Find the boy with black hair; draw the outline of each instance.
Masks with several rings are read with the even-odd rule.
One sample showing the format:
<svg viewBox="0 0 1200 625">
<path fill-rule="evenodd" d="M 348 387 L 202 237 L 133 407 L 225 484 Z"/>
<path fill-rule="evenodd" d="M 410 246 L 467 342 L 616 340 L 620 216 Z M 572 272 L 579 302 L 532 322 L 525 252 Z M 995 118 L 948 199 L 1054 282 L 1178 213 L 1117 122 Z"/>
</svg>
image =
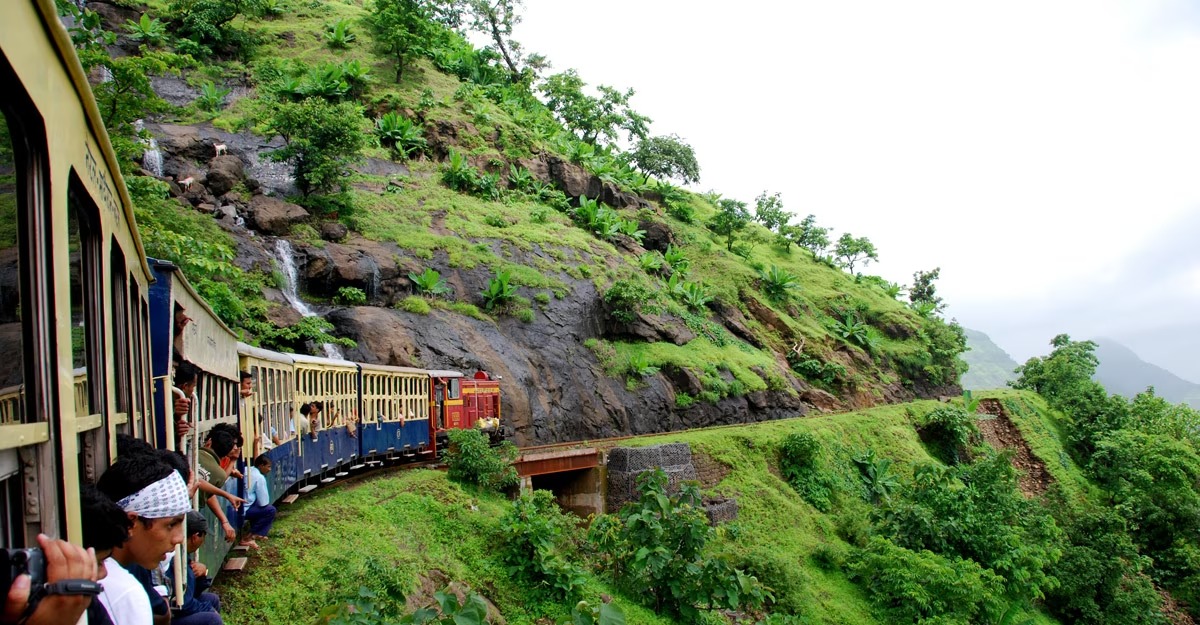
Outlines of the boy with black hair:
<svg viewBox="0 0 1200 625">
<path fill-rule="evenodd" d="M 150 625 L 139 619 L 146 615 L 139 602 L 134 602 L 129 591 L 130 579 L 139 582 L 152 607 L 158 605 L 160 615 L 154 618 L 154 623 L 168 623 L 170 618 L 164 601 L 153 588 L 150 573 L 175 547 L 183 542 L 183 520 L 190 507 L 188 489 L 181 475 L 157 455 L 135 453 L 119 457 L 101 476 L 97 483 L 98 490 L 115 502 L 129 520 L 129 540 L 113 549 L 111 556 L 104 563 L 112 580 L 109 585 L 117 588 L 121 595 L 118 599 L 126 600 L 139 618 L 134 621 L 123 621 L 109 608 L 120 625 Z"/>
<path fill-rule="evenodd" d="M 111 578 L 104 563 L 114 549 L 128 542 L 132 523 L 123 510 L 93 486 L 84 484 L 80 490 L 81 515 L 84 520 L 83 531 L 83 546 L 94 550 L 99 566 L 99 581 L 104 591 L 93 600 L 87 611 L 89 625 L 110 625 L 117 623 L 150 622 L 149 604 L 140 584 L 122 586 L 120 574 Z"/>
<path fill-rule="evenodd" d="M 253 465 L 248 471 L 247 506 L 245 512 L 245 518 L 250 524 L 250 537 L 241 544 L 254 548 L 258 547 L 256 539 L 266 539 L 277 513 L 276 507 L 272 505 L 267 481 L 265 476 L 270 473 L 272 466 L 271 460 L 264 454 L 255 458 Z"/>
<path fill-rule="evenodd" d="M 220 600 L 216 594 L 207 591 L 211 584 L 204 564 L 190 559 L 186 570 L 187 580 L 182 606 L 173 610 L 173 625 L 222 625 L 222 619 L 219 614 Z M 186 547 L 188 554 L 196 553 L 204 543 L 207 534 L 208 524 L 204 516 L 196 510 L 188 513 L 187 520 L 188 534 Z M 174 569 L 167 574 L 173 581 Z"/>
</svg>

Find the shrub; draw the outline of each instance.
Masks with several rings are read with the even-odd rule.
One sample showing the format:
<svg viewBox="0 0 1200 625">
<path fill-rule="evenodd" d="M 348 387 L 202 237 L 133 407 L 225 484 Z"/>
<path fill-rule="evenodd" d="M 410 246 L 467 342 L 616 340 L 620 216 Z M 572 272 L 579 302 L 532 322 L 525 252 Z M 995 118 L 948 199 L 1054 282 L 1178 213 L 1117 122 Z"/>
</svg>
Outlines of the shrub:
<svg viewBox="0 0 1200 625">
<path fill-rule="evenodd" d="M 284 137 L 285 147 L 269 154 L 273 160 L 292 163 L 297 186 L 306 196 L 313 192 L 322 193 L 344 184 L 344 175 L 350 164 L 358 159 L 360 151 L 364 146 L 361 109 L 356 105 L 345 103 L 334 105 L 316 98 L 309 98 L 299 103 L 281 102 L 268 122 L 268 128 Z"/>
<path fill-rule="evenodd" d="M 681 301 L 690 309 L 696 311 L 703 310 L 706 305 L 714 299 L 703 284 L 690 282 L 682 285 L 680 295 Z"/>
<path fill-rule="evenodd" d="M 510 284 L 511 272 L 507 270 L 499 270 L 493 278 L 489 280 L 487 287 L 480 293 L 484 299 L 484 309 L 490 311 L 508 305 L 517 295 L 517 286 Z"/>
<path fill-rule="evenodd" d="M 868 501 L 876 504 L 889 499 L 891 494 L 899 487 L 899 480 L 890 471 L 893 461 L 887 458 L 877 458 L 873 449 L 869 449 L 853 457 L 853 461 L 858 469 L 860 475 L 864 498 Z"/>
<path fill-rule="evenodd" d="M 351 23 L 349 19 L 340 19 L 336 23 L 328 25 L 325 35 L 326 42 L 331 48 L 338 49 L 344 49 L 349 47 L 349 44 L 356 40 L 357 36 L 350 32 Z"/>
<path fill-rule="evenodd" d="M 397 305 L 399 309 L 415 314 L 426 315 L 430 314 L 432 309 L 428 301 L 421 297 L 417 296 L 409 296 L 399 302 Z"/>
<path fill-rule="evenodd" d="M 785 301 L 793 290 L 799 287 L 799 278 L 791 273 L 772 264 L 769 270 L 760 271 L 759 275 L 761 287 L 770 299 L 777 301 Z"/>
<path fill-rule="evenodd" d="M 125 26 L 132 40 L 145 43 L 151 46 L 156 46 L 160 45 L 166 41 L 166 26 L 157 18 L 152 19 L 146 14 L 142 12 L 139 21 L 127 20 Z"/>
<path fill-rule="evenodd" d="M 673 272 L 686 275 L 690 266 L 690 261 L 684 251 L 680 248 L 670 243 L 663 255 L 664 261 L 672 268 Z"/>
<path fill-rule="evenodd" d="M 498 447 L 490 446 L 488 438 L 484 433 L 476 429 L 452 429 L 448 431 L 449 445 L 445 455 L 449 479 L 462 483 L 473 484 L 489 490 L 502 490 L 515 486 L 519 480 L 515 468 L 511 465 L 517 454 L 517 449 L 511 442 L 505 441 Z"/>
<path fill-rule="evenodd" d="M 335 298 L 335 302 L 343 305 L 354 306 L 360 306 L 366 304 L 367 300 L 367 296 L 363 290 L 356 287 L 340 287 Z"/>
<path fill-rule="evenodd" d="M 1003 600 L 992 590 L 1002 586 L 1002 580 L 994 573 L 969 560 L 942 557 L 928 551 L 914 551 L 900 547 L 883 538 L 875 537 L 851 562 L 852 577 L 864 586 L 883 620 L 890 623 L 965 623 L 994 622 L 1003 609 Z"/>
<path fill-rule="evenodd" d="M 821 512 L 829 512 L 834 492 L 834 485 L 824 464 L 822 446 L 812 434 L 805 432 L 798 432 L 787 435 L 781 445 L 779 455 L 779 465 L 782 476 L 805 501 Z"/>
<path fill-rule="evenodd" d="M 500 531 L 502 538 L 501 560 L 507 567 L 510 575 L 521 577 L 555 597 L 571 598 L 586 581 L 583 569 L 574 563 L 569 545 L 569 536 L 575 525 L 558 507 L 552 492 L 544 490 L 536 490 L 531 493 L 523 493 L 514 501 L 511 510 L 500 520 Z"/>
<path fill-rule="evenodd" d="M 973 436 L 978 436 L 978 430 L 975 425 L 973 415 L 958 406 L 942 406 L 925 415 L 918 427 L 920 436 L 931 456 L 936 458 L 947 464 L 957 464 L 969 458 L 969 446 Z"/>
<path fill-rule="evenodd" d="M 201 94 L 196 101 L 196 104 L 199 109 L 209 112 L 217 112 L 223 107 L 225 97 L 231 93 L 230 89 L 221 88 L 216 86 L 213 82 L 207 81 L 201 87 Z"/>
<path fill-rule="evenodd" d="M 389 112 L 376 119 L 376 133 L 382 146 L 389 148 L 397 155 L 403 158 L 408 159 L 425 151 L 427 144 L 421 128 L 411 120 L 393 112 Z"/>
<path fill-rule="evenodd" d="M 437 271 L 427 267 L 421 274 L 411 273 L 408 276 L 417 292 L 435 297 L 440 297 L 454 293 Z"/>
<path fill-rule="evenodd" d="M 615 581 L 633 593 L 646 598 L 656 610 L 679 616 L 682 622 L 698 623 L 702 609 L 754 609 L 770 596 L 767 589 L 754 577 L 734 568 L 725 561 L 705 555 L 705 545 L 718 534 L 716 528 L 710 527 L 702 508 L 699 489 L 695 483 L 685 483 L 678 495 L 671 496 L 666 493 L 667 477 L 661 468 L 638 477 L 639 500 L 627 505 L 616 515 L 605 515 L 595 520 L 589 531 L 589 540 L 599 552 L 602 566 L 612 574 Z"/>
<path fill-rule="evenodd" d="M 609 308 L 609 314 L 615 319 L 623 323 L 632 323 L 644 307 L 652 303 L 655 299 L 654 292 L 641 283 L 625 280 L 617 280 L 605 293 L 604 298 Z"/>
<path fill-rule="evenodd" d="M 654 273 L 661 270 L 665 262 L 661 253 L 656 251 L 649 251 L 640 255 L 638 260 L 641 268 L 648 273 Z"/>
<path fill-rule="evenodd" d="M 628 363 L 627 372 L 631 377 L 640 378 L 650 376 L 658 373 L 659 367 L 652 364 L 648 356 L 642 353 L 634 353 L 629 356 Z"/>
</svg>

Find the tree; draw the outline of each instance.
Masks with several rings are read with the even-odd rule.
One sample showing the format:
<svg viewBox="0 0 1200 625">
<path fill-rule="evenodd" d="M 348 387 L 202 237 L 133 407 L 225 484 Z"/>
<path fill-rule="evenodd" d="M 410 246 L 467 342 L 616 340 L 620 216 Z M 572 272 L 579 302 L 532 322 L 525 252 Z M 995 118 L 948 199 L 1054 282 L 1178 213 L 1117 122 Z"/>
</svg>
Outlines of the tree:
<svg viewBox="0 0 1200 625">
<path fill-rule="evenodd" d="M 727 250 L 732 251 L 734 242 L 736 238 L 736 234 L 742 230 L 750 223 L 751 219 L 746 203 L 722 197 L 718 202 L 718 213 L 708 222 L 708 228 L 716 234 L 727 238 Z"/>
<path fill-rule="evenodd" d="M 396 61 L 396 83 L 401 81 L 405 64 L 412 56 L 421 52 L 431 43 L 439 39 L 442 32 L 434 22 L 434 10 L 428 3 L 421 0 L 376 0 L 374 10 L 368 18 L 368 23 L 375 35 L 376 48 L 382 53 L 393 57 Z"/>
<path fill-rule="evenodd" d="M 524 55 L 520 43 L 512 39 L 513 27 L 521 22 L 522 17 L 516 11 L 523 6 L 523 0 L 462 0 L 462 6 L 468 14 L 471 29 L 491 37 L 492 45 L 488 47 L 502 58 L 514 84 L 527 84 L 535 78 L 538 71 L 549 66 L 544 57 L 538 54 Z"/>
<path fill-rule="evenodd" d="M 777 192 L 770 196 L 765 190 L 756 199 L 755 219 L 769 230 L 783 234 L 791 215 L 784 210 L 781 198 L 781 194 Z"/>
<path fill-rule="evenodd" d="M 361 149 L 365 146 L 367 134 L 361 107 L 352 103 L 331 104 L 320 98 L 312 97 L 298 103 L 286 102 L 278 104 L 268 124 L 270 130 L 281 135 L 286 143 L 284 147 L 271 153 L 270 157 L 277 161 L 291 161 L 297 185 L 305 197 L 313 192 L 326 192 L 338 185 L 350 164 L 356 160 Z"/>
<path fill-rule="evenodd" d="M 597 87 L 598 97 L 585 94 L 582 89 L 587 85 L 573 68 L 548 77 L 540 89 L 546 97 L 546 105 L 562 122 L 584 142 L 595 145 L 601 137 L 611 142 L 618 140 L 620 130 L 625 130 L 631 140 L 645 138 L 648 132 L 648 125 L 652 120 L 633 111 L 629 106 L 628 101 L 635 93 L 633 89 L 621 92 L 609 86 L 601 85 Z"/>
<path fill-rule="evenodd" d="M 633 164 L 648 177 L 653 176 L 663 179 L 676 179 L 686 184 L 699 182 L 699 166 L 692 147 L 675 134 L 665 136 L 650 137 L 639 141 L 631 155 Z"/>
<path fill-rule="evenodd" d="M 174 0 L 169 6 L 169 15 L 177 33 L 183 40 L 179 49 L 194 56 L 207 56 L 217 52 L 229 53 L 244 52 L 253 39 L 246 33 L 231 27 L 232 22 L 241 15 L 255 11 L 262 6 L 261 0 Z"/>
<path fill-rule="evenodd" d="M 934 282 L 939 278 L 940 268 L 936 268 L 930 271 L 918 271 L 913 274 L 913 285 L 909 292 L 910 302 L 916 307 L 921 306 L 926 307 L 933 312 L 941 312 L 945 307 L 942 298 L 937 296 Z"/>
<path fill-rule="evenodd" d="M 844 233 L 839 239 L 834 250 L 835 257 L 842 260 L 842 264 L 853 274 L 856 263 L 862 262 L 865 267 L 871 261 L 878 261 L 877 251 L 872 243 L 865 237 L 854 238 L 850 233 Z"/>
<path fill-rule="evenodd" d="M 786 235 L 791 242 L 812 252 L 814 256 L 822 254 L 831 244 L 828 236 L 829 228 L 818 227 L 815 223 L 815 215 L 810 214 L 802 220 L 800 224 L 795 226 L 785 226 Z"/>
</svg>

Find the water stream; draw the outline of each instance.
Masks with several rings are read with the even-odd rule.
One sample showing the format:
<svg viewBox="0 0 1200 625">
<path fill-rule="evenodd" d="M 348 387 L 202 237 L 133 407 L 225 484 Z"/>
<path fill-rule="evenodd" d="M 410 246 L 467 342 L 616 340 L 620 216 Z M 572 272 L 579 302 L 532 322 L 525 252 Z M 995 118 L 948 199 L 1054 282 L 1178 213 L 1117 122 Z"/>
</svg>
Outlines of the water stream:
<svg viewBox="0 0 1200 625">
<path fill-rule="evenodd" d="M 304 317 L 310 317 L 317 316 L 317 312 L 311 309 L 298 295 L 298 270 L 295 263 L 293 248 L 288 240 L 281 238 L 276 240 L 276 252 L 281 270 L 285 278 L 285 283 L 283 291 L 284 297 L 293 308 Z M 344 359 L 344 355 L 338 346 L 330 343 L 326 343 L 322 345 L 326 357 L 333 359 Z"/>
</svg>

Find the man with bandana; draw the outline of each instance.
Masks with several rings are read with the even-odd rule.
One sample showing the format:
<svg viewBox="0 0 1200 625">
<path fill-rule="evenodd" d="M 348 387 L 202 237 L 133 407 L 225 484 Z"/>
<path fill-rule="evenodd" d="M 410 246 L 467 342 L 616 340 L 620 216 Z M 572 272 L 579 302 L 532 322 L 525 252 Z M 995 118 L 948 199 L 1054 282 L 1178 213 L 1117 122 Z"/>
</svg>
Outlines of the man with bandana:
<svg viewBox="0 0 1200 625">
<path fill-rule="evenodd" d="M 154 617 L 151 605 L 156 598 L 165 608 L 165 603 L 152 588 L 146 588 L 135 575 L 135 571 L 149 573 L 178 545 L 183 543 L 183 524 L 185 516 L 191 509 L 187 486 L 179 473 L 156 456 L 148 454 L 133 454 L 120 457 L 98 480 L 97 487 L 123 510 L 130 521 L 129 540 L 114 549 L 104 565 L 108 574 L 102 582 L 105 591 L 99 596 L 113 621 L 122 625 L 156 625 L 169 622 L 169 613 Z"/>
</svg>

